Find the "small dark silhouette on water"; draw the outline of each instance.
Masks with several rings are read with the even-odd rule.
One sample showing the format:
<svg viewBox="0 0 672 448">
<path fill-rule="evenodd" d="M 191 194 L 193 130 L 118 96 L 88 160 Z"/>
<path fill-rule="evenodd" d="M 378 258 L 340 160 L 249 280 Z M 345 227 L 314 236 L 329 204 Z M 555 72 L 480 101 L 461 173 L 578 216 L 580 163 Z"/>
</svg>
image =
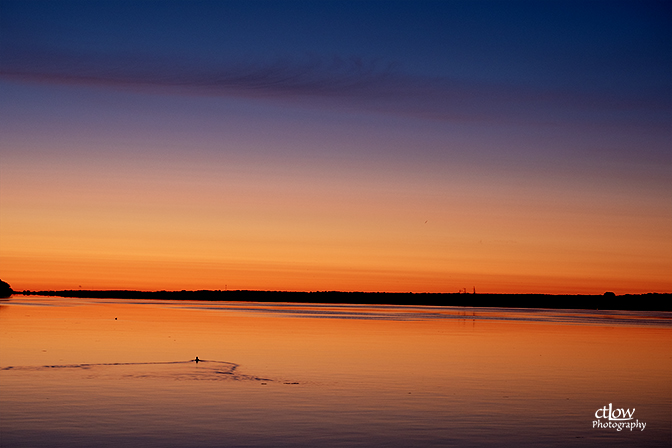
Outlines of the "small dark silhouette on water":
<svg viewBox="0 0 672 448">
<path fill-rule="evenodd" d="M 200 360 L 198 356 L 196 356 L 194 360 L 196 364 L 197 363 L 201 361 Z"/>
<path fill-rule="evenodd" d="M 9 284 L 1 280 L 0 281 L 0 298 L 6 298 L 11 296 L 14 292 Z"/>
</svg>

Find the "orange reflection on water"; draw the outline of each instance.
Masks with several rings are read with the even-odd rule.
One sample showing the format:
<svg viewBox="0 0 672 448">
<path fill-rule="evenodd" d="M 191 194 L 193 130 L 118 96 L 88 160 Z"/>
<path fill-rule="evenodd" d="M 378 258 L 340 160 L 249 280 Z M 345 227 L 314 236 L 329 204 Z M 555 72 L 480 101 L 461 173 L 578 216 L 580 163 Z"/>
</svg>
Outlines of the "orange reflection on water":
<svg viewBox="0 0 672 448">
<path fill-rule="evenodd" d="M 590 446 L 605 435 L 589 431 L 595 409 L 611 403 L 637 409 L 637 417 L 651 425 L 643 437 L 630 435 L 607 440 L 612 446 L 669 439 L 672 359 L 672 335 L 667 314 L 655 324 L 615 325 L 613 319 L 594 318 L 572 324 L 553 322 L 555 312 L 518 310 L 329 305 L 89 300 L 14 296 L 0 305 L 0 377 L 5 407 L 12 410 L 2 424 L 6 435 L 42 434 L 49 440 L 51 430 L 78 432 L 80 427 L 66 428 L 67 421 L 87 421 L 93 432 L 86 437 L 119 437 L 125 431 L 135 437 L 155 437 L 159 447 L 168 433 L 175 444 L 188 443 L 174 428 L 192 428 L 184 434 L 200 434 L 211 444 L 225 436 L 240 443 L 272 446 L 280 434 L 308 447 L 324 438 L 335 441 L 347 434 L 359 434 L 352 444 L 385 444 L 393 440 L 442 446 L 449 440 L 482 445 L 493 437 L 513 445 L 534 438 L 572 444 L 580 438 Z M 249 438 L 260 432 L 258 421 L 266 422 L 260 439 Z M 204 363 L 188 362 L 198 356 Z"/>
<path fill-rule="evenodd" d="M 500 312 L 472 312 L 473 316 L 449 313 L 426 316 L 416 308 L 381 309 L 374 306 L 353 308 L 299 305 L 265 306 L 263 310 L 242 304 L 230 304 L 230 308 L 203 302 L 189 303 L 94 301 L 70 299 L 49 299 L 55 306 L 2 305 L 0 312 L 3 330 L 2 347 L 2 365 L 41 365 L 63 363 L 130 362 L 186 360 L 195 358 L 236 362 L 246 368 L 303 376 L 308 372 L 320 372 L 324 376 L 345 375 L 353 372 L 400 377 L 408 375 L 441 381 L 442 376 L 461 377 L 489 375 L 501 380 L 518 382 L 541 369 L 567 373 L 565 381 L 579 384 L 593 374 L 611 382 L 619 378 L 634 386 L 638 372 L 672 372 L 670 329 L 603 325 L 566 325 L 502 320 L 508 316 Z M 27 304 L 41 299 L 18 299 Z M 517 317 L 512 311 L 508 317 Z"/>
</svg>

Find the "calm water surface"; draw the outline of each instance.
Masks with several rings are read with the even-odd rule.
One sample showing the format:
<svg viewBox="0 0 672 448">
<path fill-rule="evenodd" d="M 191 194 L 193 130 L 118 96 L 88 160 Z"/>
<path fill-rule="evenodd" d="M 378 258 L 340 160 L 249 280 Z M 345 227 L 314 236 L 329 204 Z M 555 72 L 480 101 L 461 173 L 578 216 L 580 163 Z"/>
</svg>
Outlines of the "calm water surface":
<svg viewBox="0 0 672 448">
<path fill-rule="evenodd" d="M 4 447 L 37 446 L 136 446 L 140 447 L 291 446 L 540 446 L 670 446 L 672 439 L 672 313 L 483 308 L 202 302 L 174 302 L 53 298 L 15 296 L 0 303 L 0 445 Z M 594 428 L 595 412 L 612 403 L 612 409 L 630 409 L 638 429 Z"/>
</svg>

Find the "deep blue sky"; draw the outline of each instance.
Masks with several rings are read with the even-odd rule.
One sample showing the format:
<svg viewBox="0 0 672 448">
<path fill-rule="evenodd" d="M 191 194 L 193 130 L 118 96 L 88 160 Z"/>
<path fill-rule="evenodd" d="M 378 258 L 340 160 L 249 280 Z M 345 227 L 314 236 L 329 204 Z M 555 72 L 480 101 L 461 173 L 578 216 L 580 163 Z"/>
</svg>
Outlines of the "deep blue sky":
<svg viewBox="0 0 672 448">
<path fill-rule="evenodd" d="M 593 95 L 585 103 L 597 102 L 669 108 L 672 57 L 671 10 L 670 2 L 500 2 L 386 2 L 378 1 L 336 2 L 19 2 L 3 1 L 0 28 L 2 72 L 49 78 L 77 76 L 142 83 L 170 82 L 191 85 L 216 83 L 218 75 L 225 74 L 227 80 L 241 88 L 262 84 L 272 90 L 295 89 L 297 94 L 313 94 L 338 80 L 349 85 L 359 82 L 376 85 L 378 77 L 390 76 L 407 87 L 440 82 L 442 89 L 459 88 L 521 89 L 522 96 Z"/>
</svg>

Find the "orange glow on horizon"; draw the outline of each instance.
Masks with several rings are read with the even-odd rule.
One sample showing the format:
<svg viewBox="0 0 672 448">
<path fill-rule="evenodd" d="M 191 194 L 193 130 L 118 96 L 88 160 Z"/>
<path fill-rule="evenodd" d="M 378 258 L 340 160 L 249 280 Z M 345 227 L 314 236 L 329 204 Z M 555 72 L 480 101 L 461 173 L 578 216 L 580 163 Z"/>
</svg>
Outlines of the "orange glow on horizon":
<svg viewBox="0 0 672 448">
<path fill-rule="evenodd" d="M 577 278 L 518 276 L 510 274 L 488 275 L 464 272 L 445 274 L 440 272 L 416 271 L 373 270 L 293 264 L 227 263 L 186 261 L 118 260 L 55 259 L 39 260 L 24 260 L 17 257 L 0 259 L 3 264 L 14 269 L 5 269 L 3 274 L 15 290 L 56 290 L 69 289 L 112 290 L 119 289 L 153 291 L 160 290 L 225 290 L 316 291 L 412 292 L 453 293 L 466 288 L 468 292 L 488 293 L 600 294 L 608 290 L 618 294 L 658 292 L 669 292 L 667 283 L 637 278 Z M 41 273 L 39 281 L 31 274 L 36 271 Z"/>
<path fill-rule="evenodd" d="M 53 151 L 50 158 L 28 163 L 18 152 L 3 160 L 0 203 L 0 277 L 18 290 L 85 289 L 189 290 L 196 289 L 392 291 L 401 292 L 456 292 L 463 289 L 494 293 L 639 293 L 672 291 L 672 239 L 669 232 L 672 214 L 665 188 L 655 183 L 641 190 L 625 188 L 608 178 L 595 188 L 591 178 L 581 179 L 560 172 L 548 177 L 532 168 L 475 167 L 469 163 L 434 165 L 430 162 L 389 161 L 374 155 L 362 160 L 346 158 L 321 159 L 304 148 L 285 160 L 277 156 L 266 161 L 248 141 L 230 155 L 212 150 L 207 139 L 193 158 L 171 153 L 156 161 L 153 147 L 122 157 L 104 141 L 96 149 L 55 147 L 47 140 L 38 144 Z M 61 153 L 69 156 L 73 164 L 62 164 L 54 154 Z M 270 138 L 257 143 L 272 149 L 277 143 Z M 144 144 L 140 136 L 128 136 L 134 143 Z"/>
</svg>

